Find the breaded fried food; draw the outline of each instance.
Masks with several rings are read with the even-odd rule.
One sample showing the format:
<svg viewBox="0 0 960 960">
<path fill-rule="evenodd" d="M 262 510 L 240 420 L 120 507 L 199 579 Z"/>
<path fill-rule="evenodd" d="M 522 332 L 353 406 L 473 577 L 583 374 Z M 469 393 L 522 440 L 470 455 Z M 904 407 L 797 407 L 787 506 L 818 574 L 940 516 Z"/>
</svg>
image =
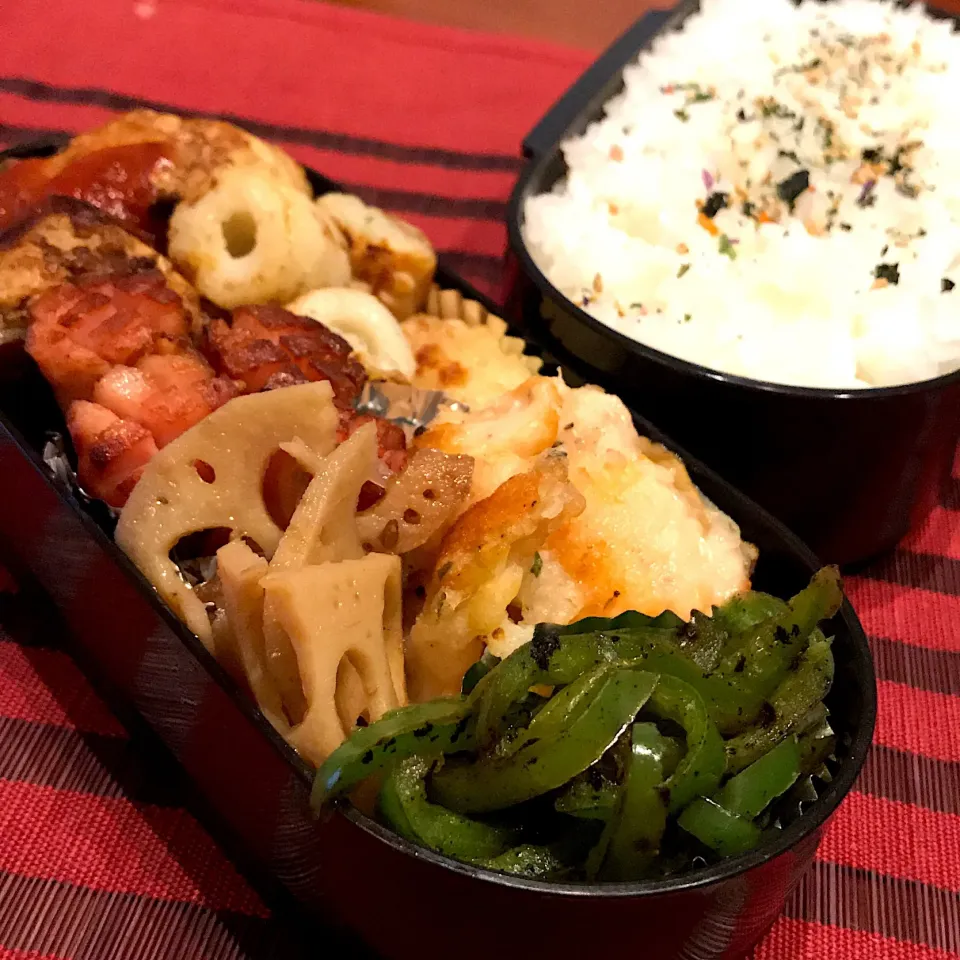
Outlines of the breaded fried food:
<svg viewBox="0 0 960 960">
<path fill-rule="evenodd" d="M 407 647 L 407 677 L 411 699 L 416 702 L 457 693 L 465 670 L 477 660 L 496 632 L 501 639 L 511 627 L 508 609 L 518 594 L 524 578 L 548 536 L 583 510 L 583 499 L 569 481 L 564 456 L 552 452 L 539 459 L 532 469 L 508 479 L 488 497 L 470 506 L 444 535 L 427 587 L 426 602 L 412 629 Z"/>
<path fill-rule="evenodd" d="M 104 149 L 143 143 L 160 143 L 168 145 L 170 162 L 153 173 L 154 184 L 160 197 L 175 200 L 195 201 L 210 189 L 219 173 L 231 167 L 253 167 L 284 185 L 308 195 L 312 193 L 302 167 L 284 151 L 227 122 L 203 118 L 189 118 L 143 109 L 124 114 L 96 129 L 74 137 L 65 150 L 50 159 L 49 175 L 55 175 L 75 161 Z"/>
<path fill-rule="evenodd" d="M 412 382 L 419 388 L 440 390 L 455 399 L 477 409 L 490 405 L 505 393 L 518 387 L 541 368 L 539 359 L 523 355 L 524 341 L 507 335 L 507 324 L 501 319 L 491 315 L 476 324 L 457 318 L 443 318 L 421 314 L 407 319 L 401 326 L 416 358 L 416 371 Z"/>
<path fill-rule="evenodd" d="M 191 336 L 199 335 L 202 321 L 197 294 L 170 262 L 94 207 L 72 198 L 55 197 L 49 200 L 31 217 L 0 236 L 0 343 L 23 338 L 26 331 L 29 300 L 66 281 L 97 277 L 132 275 L 157 270 L 162 275 L 168 288 L 178 296 L 189 320 Z"/>
<path fill-rule="evenodd" d="M 316 205 L 336 226 L 346 239 L 353 277 L 384 303 L 400 321 L 419 311 L 426 302 L 436 268 L 436 255 L 427 237 L 416 227 L 379 209 L 366 204 L 356 196 L 340 193 L 328 193 L 318 198 Z"/>
<path fill-rule="evenodd" d="M 533 377 L 487 408 L 444 412 L 414 443 L 476 459 L 472 494 L 476 508 L 487 502 L 491 488 L 523 474 L 546 450 L 565 458 L 571 484 L 583 498 L 584 510 L 552 529 L 538 550 L 538 562 L 523 577 L 512 600 L 521 615 L 516 625 L 504 624 L 499 634 L 490 633 L 486 645 L 498 656 L 504 656 L 529 637 L 529 627 L 540 621 L 569 623 L 590 615 L 612 617 L 628 609 L 655 615 L 669 609 L 686 618 L 694 609 L 707 610 L 747 587 L 757 551 L 741 539 L 738 527 L 699 493 L 676 456 L 639 435 L 623 402 L 595 387 L 570 388 L 559 378 Z"/>
</svg>

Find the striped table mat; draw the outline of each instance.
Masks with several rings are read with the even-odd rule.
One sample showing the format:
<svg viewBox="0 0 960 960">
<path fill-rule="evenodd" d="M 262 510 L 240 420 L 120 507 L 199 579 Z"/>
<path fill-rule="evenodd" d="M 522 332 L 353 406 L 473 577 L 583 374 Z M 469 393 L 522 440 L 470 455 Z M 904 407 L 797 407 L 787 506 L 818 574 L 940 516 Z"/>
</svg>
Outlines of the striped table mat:
<svg viewBox="0 0 960 960">
<path fill-rule="evenodd" d="M 519 169 L 518 143 L 537 118 L 590 61 L 590 55 L 525 41 L 416 25 L 301 0 L 49 0 L 0 5 L 0 141 L 10 145 L 46 133 L 90 128 L 116 112 L 142 106 L 226 117 L 273 141 L 365 198 L 412 219 L 429 234 L 448 265 L 494 294 L 499 287 L 506 196 Z M 0 602 L 0 960 L 167 960 L 302 956 L 289 927 L 277 920 L 185 807 L 177 773 L 149 763 L 59 646 L 59 630 L 38 612 L 36 603 L 3 581 Z M 847 584 L 871 638 L 879 676 L 880 710 L 875 746 L 856 790 L 842 806 L 807 877 L 755 960 L 894 958 L 901 960 L 960 959 L 960 460 L 956 479 L 926 523 L 893 554 Z"/>
</svg>

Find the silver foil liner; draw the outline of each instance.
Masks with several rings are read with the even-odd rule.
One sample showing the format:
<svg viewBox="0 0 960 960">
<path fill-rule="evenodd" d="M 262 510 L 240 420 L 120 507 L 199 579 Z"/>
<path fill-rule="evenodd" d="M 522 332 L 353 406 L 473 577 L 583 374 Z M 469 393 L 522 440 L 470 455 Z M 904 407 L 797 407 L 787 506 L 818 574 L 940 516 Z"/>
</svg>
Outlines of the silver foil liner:
<svg viewBox="0 0 960 960">
<path fill-rule="evenodd" d="M 443 409 L 468 412 L 470 407 L 446 396 L 442 391 L 421 389 L 388 381 L 368 381 L 355 405 L 358 413 L 373 415 L 392 422 L 404 428 L 408 440 L 429 425 Z"/>
<path fill-rule="evenodd" d="M 64 439 L 61 434 L 54 432 L 49 434 L 41 455 L 45 464 L 51 472 L 54 482 L 63 490 L 71 494 L 83 503 L 88 504 L 96 502 L 116 520 L 119 516 L 119 512 L 102 501 L 86 492 L 79 482 L 66 451 Z"/>
</svg>

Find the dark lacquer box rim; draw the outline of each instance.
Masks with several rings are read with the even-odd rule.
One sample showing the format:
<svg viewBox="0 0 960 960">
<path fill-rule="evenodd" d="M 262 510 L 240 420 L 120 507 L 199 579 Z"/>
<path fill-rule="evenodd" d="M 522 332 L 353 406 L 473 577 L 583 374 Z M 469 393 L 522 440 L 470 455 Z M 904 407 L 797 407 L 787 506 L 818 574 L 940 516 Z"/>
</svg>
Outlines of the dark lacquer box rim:
<svg viewBox="0 0 960 960">
<path fill-rule="evenodd" d="M 602 106 L 623 89 L 622 72 L 640 53 L 649 49 L 658 36 L 677 29 L 700 8 L 700 0 L 683 0 L 670 10 L 652 11 L 641 18 L 618 39 L 559 99 L 524 140 L 525 163 L 508 201 L 507 224 L 509 246 L 521 269 L 533 282 L 541 294 L 597 335 L 610 339 L 625 351 L 657 362 L 676 372 L 759 391 L 800 398 L 879 401 L 894 397 L 940 391 L 960 382 L 960 369 L 929 379 L 891 386 L 856 389 L 807 387 L 776 383 L 737 375 L 701 365 L 661 351 L 631 338 L 598 320 L 556 288 L 541 270 L 528 250 L 523 234 L 524 206 L 527 199 L 552 187 L 557 180 L 546 175 L 547 168 L 558 160 L 565 167 L 560 151 L 561 143 L 571 136 L 582 133 L 588 124 L 602 115 Z M 960 24 L 960 17 L 930 7 L 927 11 L 933 16 Z"/>
<path fill-rule="evenodd" d="M 383 842 L 411 856 L 482 881 L 562 897 L 649 897 L 682 890 L 696 890 L 737 876 L 784 853 L 820 827 L 829 818 L 855 782 L 869 749 L 876 713 L 876 691 L 870 649 L 861 625 L 847 600 L 839 616 L 849 635 L 847 642 L 862 682 L 863 712 L 860 718 L 859 733 L 833 781 L 824 788 L 816 804 L 775 839 L 746 854 L 664 880 L 598 885 L 547 882 L 501 874 L 455 861 L 410 843 L 350 806 L 341 807 L 338 813 Z M 275 730 L 252 701 L 190 630 L 183 624 L 73 492 L 56 481 L 38 453 L 0 409 L 0 426 L 11 436 L 20 453 L 72 511 L 79 514 L 85 531 L 139 587 L 139 592 L 236 705 L 293 768 L 306 785 L 312 782 L 312 769 Z M 777 520 L 660 432 L 655 426 L 631 411 L 641 432 L 667 446 L 680 457 L 696 482 L 701 478 L 723 489 L 726 497 L 737 505 L 739 517 L 750 515 L 754 522 L 773 532 L 797 561 L 812 573 L 819 566 L 815 556 Z M 477 300 L 496 315 L 498 308 L 470 284 L 441 266 L 436 279 L 441 287 L 459 289 L 465 298 Z M 5 158 L 48 155 L 63 145 L 64 138 L 45 138 L 0 152 L 0 162 Z M 315 171 L 306 170 L 317 193 L 333 191 L 338 186 Z"/>
</svg>

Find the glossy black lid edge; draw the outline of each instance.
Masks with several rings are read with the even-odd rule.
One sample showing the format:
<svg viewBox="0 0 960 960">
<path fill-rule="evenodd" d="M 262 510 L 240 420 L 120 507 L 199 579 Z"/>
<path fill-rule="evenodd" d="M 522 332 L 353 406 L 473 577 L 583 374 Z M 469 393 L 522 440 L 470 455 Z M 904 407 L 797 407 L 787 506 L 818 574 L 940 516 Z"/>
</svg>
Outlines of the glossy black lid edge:
<svg viewBox="0 0 960 960">
<path fill-rule="evenodd" d="M 859 775 L 871 743 L 876 715 L 876 684 L 870 647 L 861 625 L 849 602 L 845 600 L 840 614 L 863 699 L 856 735 L 835 779 L 823 791 L 816 805 L 774 839 L 749 853 L 666 880 L 619 884 L 567 884 L 533 880 L 503 874 L 464 864 L 411 844 L 353 808 L 343 810 L 343 815 L 361 829 L 403 853 L 485 882 L 511 888 L 566 897 L 649 897 L 673 891 L 701 888 L 739 875 L 788 851 L 823 825 L 836 809 Z M 311 783 L 313 771 L 268 722 L 262 713 L 167 605 L 104 528 L 72 494 L 55 483 L 37 451 L 0 410 L 0 428 L 9 435 L 20 452 L 72 511 L 78 513 L 89 535 L 138 586 L 142 595 L 247 718 L 288 761 L 302 780 Z M 812 573 L 819 564 L 814 554 L 778 520 L 672 441 L 648 421 L 631 410 L 634 420 L 643 433 L 668 447 L 683 460 L 694 482 L 711 498 L 718 492 L 741 524 L 746 517 L 753 526 L 765 529 L 782 550 Z M 0 160 L 49 155 L 65 142 L 63 138 L 46 138 L 0 152 Z M 442 268 L 437 271 L 437 281 L 457 289 L 496 314 L 500 308 L 451 271 Z M 337 183 L 306 167 L 308 178 L 318 193 L 339 189 Z"/>
<path fill-rule="evenodd" d="M 642 49 L 646 49 L 657 35 L 664 30 L 680 11 L 679 7 L 674 10 L 651 10 L 646 13 L 613 42 L 555 103 L 523 140 L 523 153 L 527 158 L 539 156 L 553 149 L 564 136 L 578 117 L 598 106 L 597 98 L 601 96 L 606 99 L 605 88 L 610 79 L 618 74 Z M 681 7 L 689 6 L 689 2 L 684 2 Z"/>
</svg>

